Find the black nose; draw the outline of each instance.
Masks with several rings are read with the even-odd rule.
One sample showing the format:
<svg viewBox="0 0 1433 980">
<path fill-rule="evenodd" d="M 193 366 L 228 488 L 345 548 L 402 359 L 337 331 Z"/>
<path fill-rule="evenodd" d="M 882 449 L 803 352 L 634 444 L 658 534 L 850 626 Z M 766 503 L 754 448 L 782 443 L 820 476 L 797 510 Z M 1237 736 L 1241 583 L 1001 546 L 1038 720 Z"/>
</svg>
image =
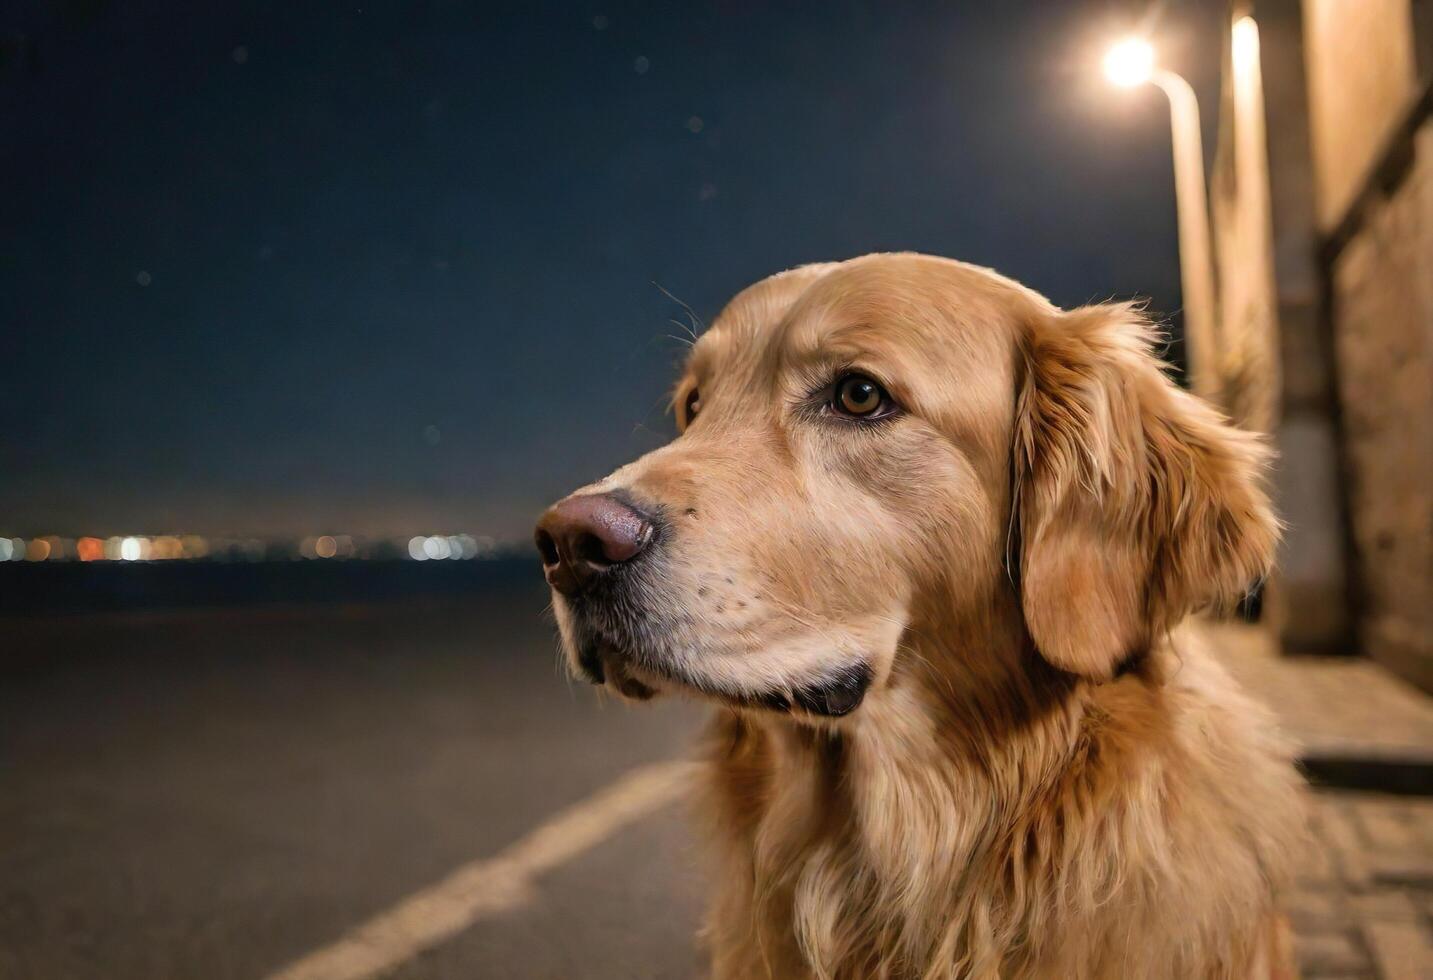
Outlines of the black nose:
<svg viewBox="0 0 1433 980">
<path fill-rule="evenodd" d="M 652 523 L 638 511 L 610 494 L 586 494 L 567 497 L 549 509 L 538 522 L 535 537 L 548 582 L 562 594 L 572 596 L 587 589 L 603 574 L 613 567 L 636 558 L 650 543 L 654 530 Z"/>
</svg>

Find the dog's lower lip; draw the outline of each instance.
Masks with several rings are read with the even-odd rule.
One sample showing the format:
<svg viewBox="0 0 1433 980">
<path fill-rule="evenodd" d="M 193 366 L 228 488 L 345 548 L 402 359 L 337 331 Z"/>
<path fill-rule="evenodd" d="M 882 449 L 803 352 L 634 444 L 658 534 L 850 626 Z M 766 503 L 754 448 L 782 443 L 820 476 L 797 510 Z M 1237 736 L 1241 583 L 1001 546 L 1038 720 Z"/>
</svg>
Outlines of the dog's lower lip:
<svg viewBox="0 0 1433 980">
<path fill-rule="evenodd" d="M 854 712 L 863 702 L 866 694 L 873 681 L 873 673 L 868 663 L 860 661 L 838 669 L 816 680 L 781 689 L 764 692 L 734 692 L 715 689 L 697 680 L 658 672 L 658 676 L 729 704 L 760 708 L 780 713 L 802 712 L 810 715 L 829 718 L 839 718 Z M 608 664 L 608 676 L 621 691 L 623 681 L 633 681 L 644 694 L 628 694 L 644 700 L 655 692 L 646 685 L 630 677 L 621 659 Z M 620 674 L 620 682 L 613 674 Z"/>
<path fill-rule="evenodd" d="M 786 694 L 772 695 L 763 700 L 763 706 L 783 711 L 798 709 L 814 715 L 835 718 L 850 714 L 862 703 L 873 678 L 870 667 L 863 662 L 837 671 L 822 680 L 797 687 Z"/>
<path fill-rule="evenodd" d="M 668 681 L 737 706 L 758 707 L 781 713 L 797 711 L 820 717 L 839 718 L 852 713 L 861 705 L 873 679 L 871 667 L 861 660 L 828 673 L 816 680 L 765 692 L 737 692 L 714 689 L 697 679 L 674 674 L 644 662 L 642 672 L 657 678 L 659 682 Z M 656 688 L 633 675 L 634 655 L 602 634 L 594 631 L 577 656 L 579 669 L 594 685 L 611 687 L 626 697 L 644 702 L 659 693 Z"/>
<path fill-rule="evenodd" d="M 792 693 L 796 705 L 808 712 L 829 717 L 841 717 L 855 710 L 860 705 L 871 682 L 870 670 L 863 666 L 861 668 L 842 672 L 827 682 L 798 689 Z"/>
</svg>

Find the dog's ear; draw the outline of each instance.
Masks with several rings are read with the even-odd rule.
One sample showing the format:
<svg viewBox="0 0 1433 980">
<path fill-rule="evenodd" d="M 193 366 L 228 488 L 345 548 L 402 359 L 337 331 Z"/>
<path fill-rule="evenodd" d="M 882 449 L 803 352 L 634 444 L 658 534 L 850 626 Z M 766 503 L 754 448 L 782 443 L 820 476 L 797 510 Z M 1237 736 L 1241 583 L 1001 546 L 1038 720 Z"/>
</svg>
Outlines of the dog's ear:
<svg viewBox="0 0 1433 980">
<path fill-rule="evenodd" d="M 1153 327 L 1130 305 L 1103 305 L 1041 315 L 1026 331 L 1015 431 L 1013 520 L 1018 521 L 1019 581 L 1023 614 L 1037 649 L 1054 666 L 1091 678 L 1106 678 L 1189 612 L 1205 605 L 1236 602 L 1269 568 L 1279 529 L 1262 486 L 1267 451 L 1257 437 L 1234 428 L 1204 402 L 1180 389 L 1166 377 L 1152 349 Z"/>
</svg>

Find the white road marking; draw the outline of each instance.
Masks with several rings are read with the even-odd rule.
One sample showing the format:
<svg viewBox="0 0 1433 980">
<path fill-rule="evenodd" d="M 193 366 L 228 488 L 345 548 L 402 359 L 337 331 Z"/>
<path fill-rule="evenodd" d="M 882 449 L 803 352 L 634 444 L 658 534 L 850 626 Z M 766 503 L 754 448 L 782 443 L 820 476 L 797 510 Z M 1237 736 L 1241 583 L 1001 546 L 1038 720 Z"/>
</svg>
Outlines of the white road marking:
<svg viewBox="0 0 1433 980">
<path fill-rule="evenodd" d="M 594 846 L 625 825 L 642 818 L 675 800 L 685 789 L 692 765 L 669 761 L 633 770 L 602 790 L 554 816 L 497 855 L 464 865 L 436 884 L 415 893 L 331 943 L 271 974 L 266 980 L 366 980 L 396 966 L 458 934 L 486 916 L 510 909 L 531 899 L 535 878 Z"/>
</svg>

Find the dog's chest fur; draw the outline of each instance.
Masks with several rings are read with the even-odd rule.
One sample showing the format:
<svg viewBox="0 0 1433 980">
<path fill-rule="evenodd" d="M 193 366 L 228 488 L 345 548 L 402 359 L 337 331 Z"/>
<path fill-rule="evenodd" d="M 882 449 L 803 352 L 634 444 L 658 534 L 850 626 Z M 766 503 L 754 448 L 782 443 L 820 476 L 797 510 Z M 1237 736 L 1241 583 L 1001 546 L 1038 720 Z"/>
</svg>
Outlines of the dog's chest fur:
<svg viewBox="0 0 1433 980">
<path fill-rule="evenodd" d="M 706 810 L 718 846 L 718 884 L 707 933 L 718 977 L 1243 977 L 1257 952 L 1297 822 L 1297 780 L 1258 712 L 1210 663 L 1182 664 L 1178 685 L 1136 676 L 1102 687 L 1074 685 L 1020 720 L 981 718 L 978 704 L 938 709 L 897 694 L 876 705 L 862 723 L 823 733 L 784 721 L 757 722 L 725 711 L 713 724 Z"/>
</svg>

